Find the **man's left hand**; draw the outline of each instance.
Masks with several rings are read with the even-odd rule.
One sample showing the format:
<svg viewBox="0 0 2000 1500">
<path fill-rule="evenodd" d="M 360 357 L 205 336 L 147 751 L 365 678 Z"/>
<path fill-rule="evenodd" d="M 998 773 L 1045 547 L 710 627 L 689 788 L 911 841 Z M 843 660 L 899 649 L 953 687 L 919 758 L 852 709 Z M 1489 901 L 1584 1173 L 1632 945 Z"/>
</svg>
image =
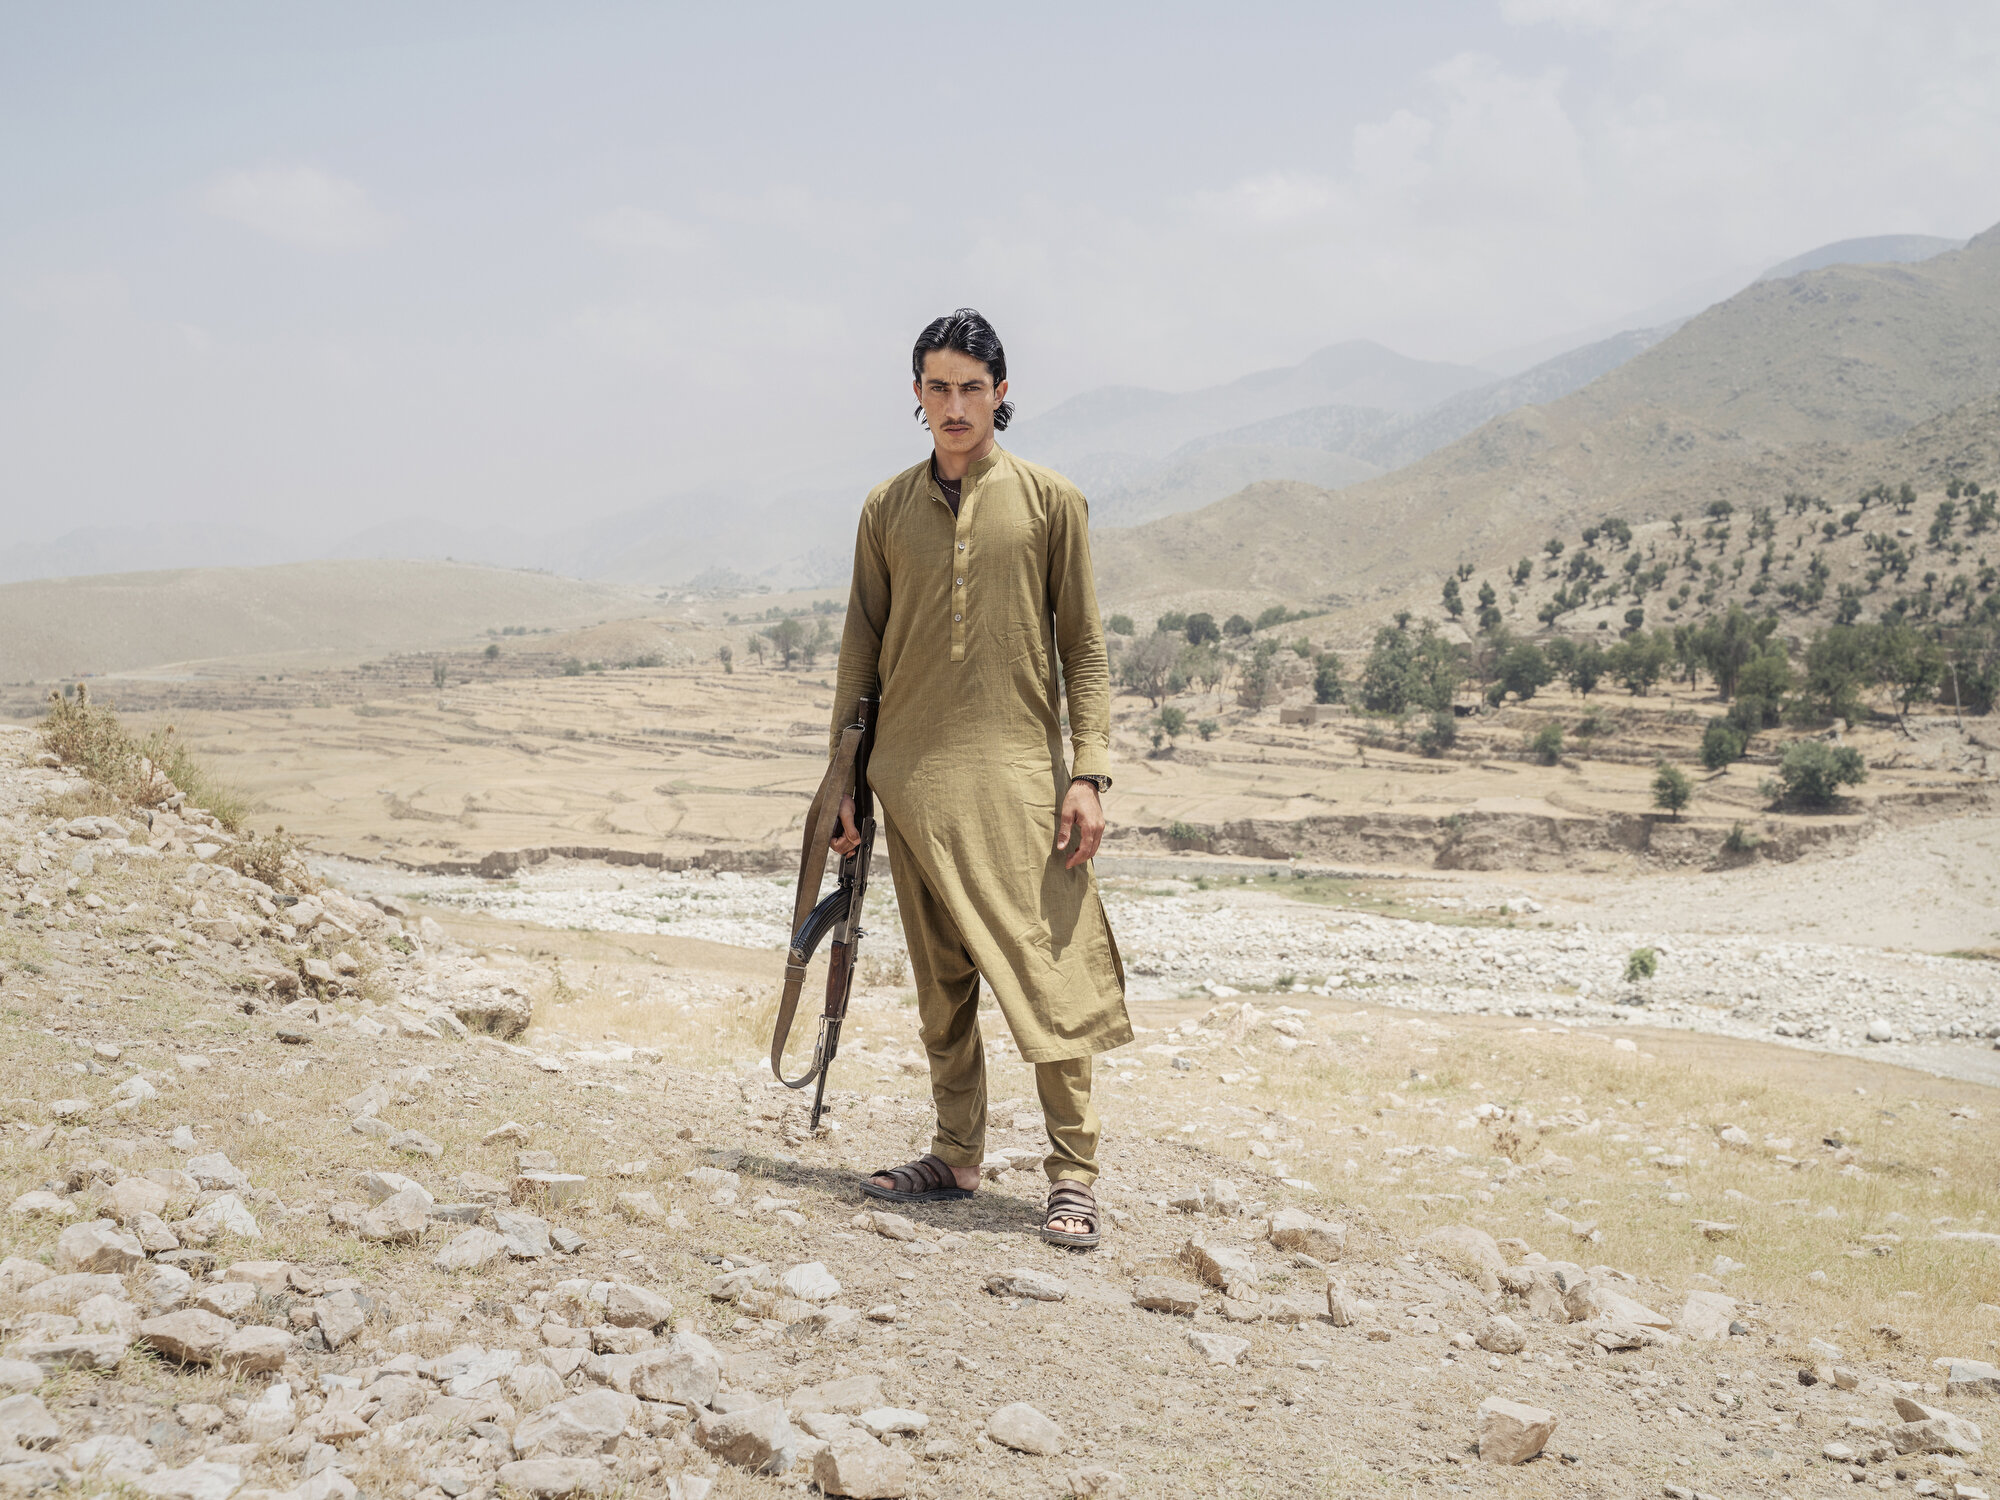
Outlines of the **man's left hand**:
<svg viewBox="0 0 2000 1500">
<path fill-rule="evenodd" d="M 1091 782 L 1078 780 L 1071 783 L 1062 805 L 1056 842 L 1058 854 L 1071 844 L 1073 829 L 1076 837 L 1076 846 L 1065 861 L 1065 869 L 1072 869 L 1094 857 L 1104 834 L 1106 823 L 1098 791 Z"/>
</svg>

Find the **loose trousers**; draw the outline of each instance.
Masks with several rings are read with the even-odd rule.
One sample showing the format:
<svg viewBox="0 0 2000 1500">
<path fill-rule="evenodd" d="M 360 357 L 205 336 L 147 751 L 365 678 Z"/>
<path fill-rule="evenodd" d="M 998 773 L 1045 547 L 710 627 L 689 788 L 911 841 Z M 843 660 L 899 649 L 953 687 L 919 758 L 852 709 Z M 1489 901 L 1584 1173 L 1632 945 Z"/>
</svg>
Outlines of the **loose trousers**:
<svg viewBox="0 0 2000 1500">
<path fill-rule="evenodd" d="M 931 1152 L 953 1167 L 977 1166 L 984 1160 L 988 1102 L 983 1044 L 978 1022 L 979 973 L 949 912 L 932 894 L 891 822 L 883 819 L 879 829 L 884 834 L 918 996 L 919 1029 L 928 1056 L 937 1121 Z M 1093 1060 L 1087 1057 L 1032 1064 L 1051 1149 L 1043 1165 L 1050 1181 L 1073 1180 L 1088 1185 L 1100 1175 L 1096 1158 L 1101 1130 L 1091 1099 Z"/>
</svg>

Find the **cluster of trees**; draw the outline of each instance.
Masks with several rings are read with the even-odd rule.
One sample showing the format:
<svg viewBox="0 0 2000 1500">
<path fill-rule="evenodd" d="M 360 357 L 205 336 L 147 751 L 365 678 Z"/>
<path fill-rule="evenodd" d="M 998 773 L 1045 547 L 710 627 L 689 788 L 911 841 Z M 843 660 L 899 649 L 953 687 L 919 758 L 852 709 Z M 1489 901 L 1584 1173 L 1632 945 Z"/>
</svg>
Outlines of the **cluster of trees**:
<svg viewBox="0 0 2000 1500">
<path fill-rule="evenodd" d="M 820 654 L 838 655 L 838 641 L 831 629 L 826 613 L 815 611 L 819 615 L 810 631 L 799 619 L 787 616 L 749 637 L 747 647 L 761 666 L 768 655 L 775 656 L 777 665 L 788 668 L 798 664 L 809 670 L 815 666 Z M 734 671 L 728 659 L 723 657 L 725 671 Z"/>
<path fill-rule="evenodd" d="M 1316 696 L 1322 702 L 1339 702 L 1343 692 L 1338 657 L 1317 651 L 1304 636 L 1287 643 L 1269 635 L 1255 640 L 1256 633 L 1311 616 L 1274 605 L 1253 621 L 1239 613 L 1218 624 L 1211 613 L 1171 611 L 1159 617 L 1152 632 L 1125 645 L 1116 638 L 1136 636 L 1131 616 L 1116 613 L 1106 621 L 1113 638 L 1118 684 L 1151 700 L 1156 706 L 1185 690 L 1219 691 L 1233 681 L 1239 702 L 1256 709 L 1277 699 L 1286 653 L 1313 663 Z"/>
</svg>

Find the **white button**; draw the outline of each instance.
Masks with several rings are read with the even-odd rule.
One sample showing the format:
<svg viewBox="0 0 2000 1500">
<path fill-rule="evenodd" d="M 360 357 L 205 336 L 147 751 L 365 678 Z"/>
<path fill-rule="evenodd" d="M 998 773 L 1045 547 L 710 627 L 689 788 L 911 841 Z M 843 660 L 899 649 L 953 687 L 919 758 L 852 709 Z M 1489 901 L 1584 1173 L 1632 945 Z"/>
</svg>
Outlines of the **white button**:
<svg viewBox="0 0 2000 1500">
<path fill-rule="evenodd" d="M 957 545 L 958 550 L 962 551 L 965 550 L 965 543 L 961 541 Z"/>
<path fill-rule="evenodd" d="M 962 577 L 958 577 L 960 578 L 955 579 L 955 584 L 962 586 L 963 582 Z"/>
<path fill-rule="evenodd" d="M 954 613 L 954 620 L 958 621 L 962 620 L 962 615 Z"/>
</svg>

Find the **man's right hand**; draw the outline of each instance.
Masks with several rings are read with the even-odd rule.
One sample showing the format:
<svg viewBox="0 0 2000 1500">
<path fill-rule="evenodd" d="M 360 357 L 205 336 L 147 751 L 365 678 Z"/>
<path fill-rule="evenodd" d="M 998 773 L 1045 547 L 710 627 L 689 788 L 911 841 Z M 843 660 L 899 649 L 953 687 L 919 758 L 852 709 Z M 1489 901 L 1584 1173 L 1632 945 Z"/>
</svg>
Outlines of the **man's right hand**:
<svg viewBox="0 0 2000 1500">
<path fill-rule="evenodd" d="M 830 850 L 843 858 L 855 852 L 860 845 L 860 834 L 855 821 L 855 803 L 851 794 L 842 798 L 839 810 L 840 829 L 830 841 Z"/>
</svg>

